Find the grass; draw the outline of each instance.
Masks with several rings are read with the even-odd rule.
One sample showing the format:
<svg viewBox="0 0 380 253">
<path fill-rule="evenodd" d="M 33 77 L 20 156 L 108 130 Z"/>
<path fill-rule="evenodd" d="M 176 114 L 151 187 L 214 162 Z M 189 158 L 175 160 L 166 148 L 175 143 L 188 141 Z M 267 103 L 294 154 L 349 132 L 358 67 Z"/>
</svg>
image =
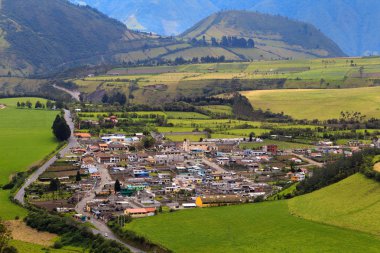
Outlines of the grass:
<svg viewBox="0 0 380 253">
<path fill-rule="evenodd" d="M 241 147 L 244 148 L 256 149 L 266 145 L 273 144 L 278 145 L 278 148 L 282 150 L 292 149 L 305 148 L 312 148 L 313 146 L 311 145 L 299 143 L 292 142 L 288 142 L 273 140 L 265 140 L 261 143 L 247 143 L 241 144 Z"/>
<path fill-rule="evenodd" d="M 31 98 L 13 98 L 9 99 L 0 99 L 0 104 L 5 104 L 7 108 L 0 110 L 0 171 L 0 184 L 6 184 L 9 180 L 12 174 L 19 171 L 25 171 L 33 164 L 39 161 L 56 148 L 57 143 L 51 132 L 51 126 L 57 112 L 53 111 L 28 109 L 17 109 L 16 106 L 17 101 L 25 101 L 29 100 L 34 104 L 36 100 L 44 101 L 43 99 Z M 9 192 L 0 190 L 0 217 L 7 219 L 12 219 L 17 215 L 21 217 L 25 216 L 25 211 L 21 208 L 15 205 L 9 201 Z"/>
<path fill-rule="evenodd" d="M 292 213 L 306 219 L 337 226 L 365 232 L 380 236 L 380 186 L 378 182 L 367 178 L 361 174 L 356 174 L 348 178 L 333 185 L 303 196 L 289 200 L 289 207 Z"/>
<path fill-rule="evenodd" d="M 20 219 L 21 218 L 25 217 L 27 215 L 27 211 L 26 210 L 10 201 L 9 196 L 10 198 L 10 191 L 2 190 L 0 190 L 0 217 L 4 220 L 13 220 L 17 215 Z"/>
<path fill-rule="evenodd" d="M 286 200 L 270 202 L 227 207 L 198 209 L 181 211 L 135 220 L 131 223 L 126 225 L 125 229 L 132 230 L 176 252 L 338 252 L 380 252 L 380 240 L 372 235 L 309 221 L 293 216 L 289 213 Z"/>
<path fill-rule="evenodd" d="M 191 141 L 200 141 L 200 138 L 206 138 L 206 135 L 202 134 L 200 135 L 186 134 L 182 135 L 173 135 L 169 133 L 170 134 L 165 134 L 165 137 L 170 140 L 176 142 L 183 142 L 185 138 Z"/>
<path fill-rule="evenodd" d="M 360 112 L 368 118 L 375 117 L 380 117 L 380 106 L 377 104 L 380 99 L 380 87 L 368 87 L 364 88 L 344 89 L 324 89 L 318 90 L 314 89 L 310 90 L 301 89 L 297 90 L 266 90 L 242 92 L 251 102 L 253 106 L 264 110 L 269 109 L 274 112 L 278 113 L 282 112 L 297 119 L 313 119 L 317 118 L 322 120 L 334 118 L 340 118 L 340 111 Z"/>
<path fill-rule="evenodd" d="M 64 247 L 60 249 L 56 249 L 36 244 L 21 241 L 17 240 L 11 240 L 10 244 L 13 246 L 17 248 L 19 253 L 39 253 L 43 252 L 58 253 L 76 253 L 89 252 L 87 251 L 83 251 L 83 249 L 75 247 Z"/>
<path fill-rule="evenodd" d="M 233 114 L 232 109 L 232 107 L 224 105 L 210 105 L 206 106 L 200 106 L 198 107 L 204 110 L 208 111 L 212 113 L 219 114 L 231 115 Z"/>
</svg>

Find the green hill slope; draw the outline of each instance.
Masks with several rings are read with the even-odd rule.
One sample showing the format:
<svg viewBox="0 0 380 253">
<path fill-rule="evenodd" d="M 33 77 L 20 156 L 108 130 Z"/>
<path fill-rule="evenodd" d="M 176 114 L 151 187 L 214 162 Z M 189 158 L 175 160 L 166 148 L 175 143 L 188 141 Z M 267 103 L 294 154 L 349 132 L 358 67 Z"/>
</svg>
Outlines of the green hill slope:
<svg viewBox="0 0 380 253">
<path fill-rule="evenodd" d="M 162 245 L 176 252 L 380 252 L 380 240 L 372 235 L 309 221 L 290 215 L 286 201 L 276 201 L 265 203 L 215 208 L 207 208 L 181 211 L 135 220 L 124 229 L 132 230 L 154 242 Z"/>
<path fill-rule="evenodd" d="M 70 67 L 80 64 L 100 63 L 112 60 L 112 55 L 120 51 L 132 50 L 143 46 L 142 40 L 148 44 L 148 38 L 129 30 L 121 23 L 108 17 L 89 7 L 82 7 L 74 5 L 64 0 L 2 0 L 0 12 L 0 75 L 5 75 L 9 74 L 23 76 L 45 73 L 60 68 Z"/>
<path fill-rule="evenodd" d="M 248 39 L 253 38 L 256 43 L 256 48 L 249 51 L 260 51 L 259 55 L 271 54 L 270 58 L 290 58 L 288 57 L 297 58 L 330 57 L 340 56 L 344 55 L 340 48 L 331 40 L 313 26 L 306 23 L 291 20 L 283 17 L 244 11 L 227 11 L 214 14 L 204 19 L 191 28 L 184 32 L 181 37 L 189 39 L 195 38 L 199 39 L 205 36 L 206 40 L 210 40 L 213 37 L 220 40 L 222 36 L 235 36 Z M 246 50 L 242 50 L 230 49 L 236 53 L 249 56 L 251 53 Z"/>
<path fill-rule="evenodd" d="M 319 222 L 362 231 L 374 234 L 380 236 L 380 184 L 373 180 L 368 179 L 364 176 L 360 174 L 356 174 L 342 181 L 330 186 L 306 195 L 289 200 L 289 208 L 292 213 L 303 218 Z"/>
</svg>

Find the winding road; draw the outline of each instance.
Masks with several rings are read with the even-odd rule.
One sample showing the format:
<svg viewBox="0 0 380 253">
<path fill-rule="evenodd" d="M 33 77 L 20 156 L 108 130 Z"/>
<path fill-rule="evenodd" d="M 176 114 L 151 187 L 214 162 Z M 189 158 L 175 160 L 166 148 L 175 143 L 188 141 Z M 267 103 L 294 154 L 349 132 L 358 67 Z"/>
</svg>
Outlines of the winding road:
<svg viewBox="0 0 380 253">
<path fill-rule="evenodd" d="M 39 176 L 51 165 L 58 159 L 56 154 L 55 155 L 30 175 L 23 185 L 16 194 L 14 198 L 16 200 L 23 205 L 25 204 L 25 199 L 24 201 L 25 193 L 25 189 L 38 179 Z M 70 139 L 69 137 L 68 144 L 64 148 L 59 151 L 59 156 L 64 156 L 70 149 L 70 148 L 74 147 L 78 144 L 76 139 L 73 135 L 74 128 L 74 124 L 71 118 L 71 114 L 70 111 L 65 109 L 64 112 L 64 116 L 66 121 L 70 128 L 72 133 Z"/>
<path fill-rule="evenodd" d="M 80 92 L 78 91 L 74 91 L 58 86 L 55 84 L 54 83 L 53 87 L 60 90 L 65 92 L 72 96 L 76 101 L 80 101 Z"/>
<path fill-rule="evenodd" d="M 16 194 L 14 198 L 16 200 L 21 204 L 25 206 L 25 189 L 38 179 L 38 177 L 56 161 L 58 160 L 57 155 L 55 155 L 30 175 L 23 185 Z M 118 242 L 122 244 L 129 249 L 132 253 L 144 253 L 144 252 L 120 240 L 110 229 L 107 225 L 95 219 L 91 219 L 90 221 L 97 229 L 93 228 L 92 231 L 95 234 L 100 234 L 104 236 L 107 234 L 107 238 Z M 74 123 L 72 120 L 70 111 L 65 109 L 64 114 L 65 119 L 71 130 L 71 136 L 68 141 L 68 144 L 58 152 L 61 157 L 68 153 L 71 148 L 78 146 L 77 140 L 74 136 Z M 84 207 L 87 200 L 93 199 L 95 193 L 90 193 L 90 195 L 80 201 L 75 209 L 80 213 L 82 212 Z M 102 179 L 105 181 L 103 177 L 107 177 L 106 171 L 103 171 L 102 175 Z"/>
</svg>

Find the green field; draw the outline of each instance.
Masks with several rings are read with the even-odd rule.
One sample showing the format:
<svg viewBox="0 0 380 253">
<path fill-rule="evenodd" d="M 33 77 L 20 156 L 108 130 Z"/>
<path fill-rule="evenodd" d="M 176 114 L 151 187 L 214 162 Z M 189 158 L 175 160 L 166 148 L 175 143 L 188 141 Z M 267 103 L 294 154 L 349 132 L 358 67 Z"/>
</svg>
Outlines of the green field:
<svg viewBox="0 0 380 253">
<path fill-rule="evenodd" d="M 368 119 L 372 117 L 380 117 L 380 87 L 367 87 L 365 88 L 341 89 L 322 89 L 318 90 L 314 89 L 310 90 L 301 89 L 297 90 L 267 90 L 242 92 L 250 101 L 255 108 L 260 108 L 264 110 L 269 109 L 273 112 L 279 113 L 282 112 L 297 119 L 318 119 L 323 120 L 335 118 L 340 118 L 340 111 L 359 112 L 366 115 Z"/>
<path fill-rule="evenodd" d="M 16 240 L 12 240 L 9 244 L 17 248 L 19 253 L 39 253 L 43 252 L 58 253 L 78 253 L 89 252 L 80 248 L 72 247 L 64 247 L 60 249 L 56 249 L 39 245 L 21 241 Z"/>
<path fill-rule="evenodd" d="M 132 230 L 176 252 L 339 252 L 380 252 L 380 239 L 368 234 L 309 221 L 290 215 L 286 201 L 274 201 L 264 203 L 215 208 L 209 208 L 180 211 L 142 219 L 138 219 L 127 225 L 125 229 Z"/>
<path fill-rule="evenodd" d="M 57 112 L 53 111 L 29 109 L 17 109 L 16 106 L 17 101 L 25 101 L 29 100 L 33 103 L 38 100 L 43 101 L 43 99 L 29 98 L 13 98 L 11 99 L 0 99 L 0 104 L 5 104 L 7 108 L 0 110 L 0 171 L 0 184 L 4 184 L 8 182 L 12 174 L 18 171 L 26 171 L 31 165 L 35 164 L 42 159 L 56 148 L 57 143 L 51 132 L 51 126 Z M 0 217 L 7 219 L 13 219 L 16 215 L 21 216 L 25 216 L 25 211 L 9 202 L 8 197 L 8 192 L 0 191 Z"/>
<path fill-rule="evenodd" d="M 241 148 L 247 149 L 245 148 L 254 149 L 259 148 L 265 145 L 273 144 L 278 145 L 278 148 L 282 150 L 293 149 L 311 148 L 314 146 L 300 143 L 291 142 L 287 142 L 275 140 L 268 140 L 270 139 L 264 141 L 260 143 L 259 142 L 247 143 L 241 144 Z"/>
<path fill-rule="evenodd" d="M 378 182 L 371 180 L 360 174 L 356 174 L 340 182 L 309 194 L 289 200 L 289 207 L 292 213 L 306 219 L 352 229 L 370 233 L 375 235 L 380 236 L 380 186 Z"/>
<path fill-rule="evenodd" d="M 300 60 L 274 60 L 246 62 L 224 63 L 191 64 L 167 67 L 128 68 L 129 74 L 123 74 L 119 76 L 112 76 L 106 75 L 73 80 L 78 85 L 81 92 L 91 93 L 97 90 L 111 91 L 117 89 L 129 96 L 129 88 L 132 83 L 137 83 L 138 89 L 132 92 L 133 98 L 132 103 L 160 104 L 174 100 L 179 96 L 194 97 L 207 95 L 206 93 L 212 90 L 217 93 L 224 93 L 230 86 L 230 80 L 243 84 L 244 90 L 254 90 L 258 87 L 253 83 L 259 80 L 272 80 L 272 83 L 283 79 L 282 85 L 269 87 L 267 89 L 279 88 L 290 89 L 331 89 L 377 86 L 378 79 L 376 75 L 380 75 L 380 57 L 371 58 L 343 58 Z M 232 49 L 243 54 L 250 54 L 252 50 L 244 51 L 246 49 Z M 171 73 L 156 73 L 161 68 L 166 68 Z M 154 88 L 156 84 L 165 85 L 164 89 Z M 211 111 L 220 112 L 219 108 L 210 108 Z M 189 53 L 195 49 L 188 49 Z"/>
</svg>

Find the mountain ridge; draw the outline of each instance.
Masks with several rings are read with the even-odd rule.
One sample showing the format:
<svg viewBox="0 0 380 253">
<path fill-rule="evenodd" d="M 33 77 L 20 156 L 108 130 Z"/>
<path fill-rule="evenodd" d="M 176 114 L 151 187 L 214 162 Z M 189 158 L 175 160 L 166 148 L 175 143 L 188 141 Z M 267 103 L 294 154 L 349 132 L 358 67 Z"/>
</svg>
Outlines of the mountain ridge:
<svg viewBox="0 0 380 253">
<path fill-rule="evenodd" d="M 128 17 L 133 15 L 133 22 L 140 24 L 140 26 L 131 28 L 141 29 L 164 35 L 180 34 L 191 27 L 200 20 L 216 12 L 223 10 L 242 10 L 257 11 L 274 15 L 278 14 L 287 17 L 312 24 L 319 29 L 341 47 L 346 54 L 353 56 L 379 54 L 380 50 L 380 20 L 376 17 L 380 10 L 380 2 L 376 0 L 361 1 L 359 0 L 322 0 L 318 1 L 310 0 L 294 0 L 290 1 L 278 0 L 199 0 L 191 2 L 187 1 L 157 0 L 152 0 L 145 2 L 133 0 L 80 0 L 82 4 L 86 3 L 123 22 L 128 26 L 132 24 L 128 22 Z M 177 9 L 189 11 L 184 12 L 176 13 Z M 116 8 L 109 8 L 110 5 L 118 7 Z M 70 0 L 78 3 L 79 0 Z M 170 20 L 170 22 L 162 22 L 166 20 Z"/>
</svg>

